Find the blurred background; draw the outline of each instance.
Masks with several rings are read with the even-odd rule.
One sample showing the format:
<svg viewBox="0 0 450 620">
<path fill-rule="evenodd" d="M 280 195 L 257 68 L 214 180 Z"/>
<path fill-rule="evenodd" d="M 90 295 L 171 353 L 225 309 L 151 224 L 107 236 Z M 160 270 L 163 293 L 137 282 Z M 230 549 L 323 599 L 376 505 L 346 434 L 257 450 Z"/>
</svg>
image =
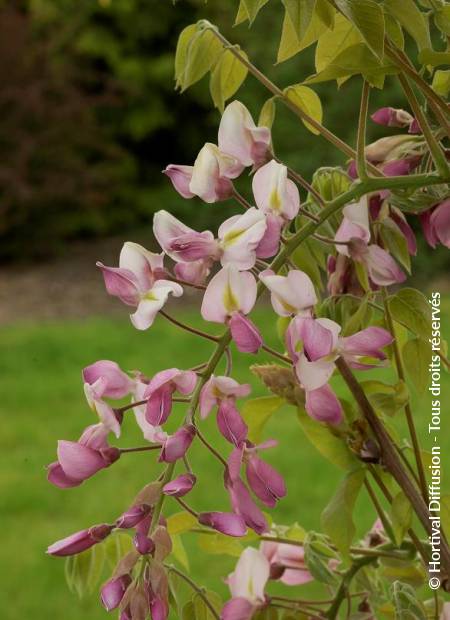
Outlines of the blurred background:
<svg viewBox="0 0 450 620">
<path fill-rule="evenodd" d="M 216 23 L 228 38 L 242 46 L 253 61 L 281 86 L 297 83 L 313 72 L 312 49 L 277 67 L 275 61 L 281 26 L 280 3 L 270 3 L 261 11 L 253 28 L 232 26 L 238 2 L 193 0 L 44 0 L 0 1 L 0 385 L 2 414 L 0 496 L 4 538 L 0 549 L 2 568 L 2 617 L 6 620 L 56 618 L 106 618 L 94 594 L 80 601 L 65 589 L 63 563 L 43 555 L 48 543 L 84 526 L 117 516 L 126 506 L 122 502 L 153 476 L 153 467 L 144 458 L 122 463 L 69 493 L 52 488 L 46 483 L 44 465 L 54 459 L 57 438 L 75 439 L 91 419 L 82 394 L 80 368 L 100 358 L 116 359 L 124 369 L 140 368 L 148 374 L 172 365 L 191 366 L 191 337 L 178 335 L 160 319 L 150 333 L 137 333 L 128 322 L 126 308 L 106 295 L 95 260 L 114 265 L 124 240 L 131 239 L 154 250 L 151 228 L 152 212 L 165 208 L 196 228 L 213 227 L 234 212 L 232 204 L 207 205 L 198 200 L 184 201 L 160 172 L 169 162 L 190 164 L 205 141 L 215 141 L 220 113 L 212 107 L 206 79 L 181 96 L 174 91 L 173 62 L 178 32 L 201 17 Z M 295 462 L 291 451 L 276 450 L 273 459 L 286 476 L 292 476 L 292 466 L 302 480 L 314 479 L 313 489 L 299 485 L 283 504 L 277 517 L 281 523 L 303 515 L 302 525 L 312 528 L 339 475 L 306 445 L 294 418 L 279 414 L 272 431 L 298 443 Z M 274 131 L 274 142 L 279 156 L 309 179 L 318 166 L 344 164 L 342 157 L 279 106 Z M 324 107 L 324 123 L 342 138 L 353 144 L 360 89 L 359 80 L 350 80 L 338 91 L 334 83 L 316 86 Z M 435 287 L 446 292 L 447 251 L 432 252 L 422 244 L 414 266 L 416 285 L 427 291 Z M 193 552 L 193 574 L 215 588 L 234 561 L 222 558 L 207 570 Z M 268 94 L 251 76 L 237 95 L 256 117 Z M 402 96 L 392 79 L 383 93 L 373 93 L 373 110 L 382 105 L 402 106 Z M 213 488 L 219 474 L 211 468 L 208 455 L 198 454 L 198 465 Z M 263 311 L 256 317 L 274 345 L 277 337 L 270 333 L 271 318 Z M 208 507 L 208 493 L 203 486 L 196 498 L 197 508 Z M 197 322 L 195 310 L 183 304 L 186 321 Z M 371 124 L 370 141 L 387 133 Z M 237 366 L 242 378 L 250 378 L 243 365 Z M 299 511 L 299 497 L 308 509 Z"/>
</svg>

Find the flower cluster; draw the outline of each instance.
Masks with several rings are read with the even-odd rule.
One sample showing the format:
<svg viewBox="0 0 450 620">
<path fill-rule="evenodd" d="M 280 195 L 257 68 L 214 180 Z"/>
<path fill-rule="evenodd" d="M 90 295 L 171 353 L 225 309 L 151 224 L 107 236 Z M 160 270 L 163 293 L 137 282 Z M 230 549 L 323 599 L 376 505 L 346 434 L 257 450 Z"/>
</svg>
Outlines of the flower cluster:
<svg viewBox="0 0 450 620">
<path fill-rule="evenodd" d="M 124 243 L 117 268 L 98 263 L 108 293 L 135 309 L 130 318 L 136 330 L 149 330 L 159 313 L 182 328 L 216 343 L 216 352 L 209 361 L 191 369 L 166 368 L 149 377 L 141 371 L 125 372 L 113 361 L 101 360 L 85 368 L 82 374 L 87 402 L 99 420 L 85 429 L 78 441 L 58 441 L 57 461 L 48 466 L 48 480 L 60 488 L 76 487 L 126 454 L 137 451 L 157 451 L 158 462 L 165 463 L 164 472 L 142 490 L 129 509 L 114 522 L 91 527 L 50 545 L 48 554 L 62 556 L 80 553 L 99 543 L 118 529 L 134 529 L 134 549 L 120 561 L 109 581 L 102 587 L 101 598 L 106 610 L 120 608 L 121 620 L 166 619 L 169 606 L 167 571 L 163 561 L 172 549 L 162 510 L 163 498 L 172 498 L 195 517 L 199 530 L 242 538 L 250 527 L 259 537 L 272 531 L 263 508 L 272 508 L 288 493 L 282 475 L 260 455 L 278 444 L 274 439 L 255 444 L 237 402 L 250 394 L 251 388 L 230 376 L 232 367 L 229 362 L 223 375 L 215 374 L 222 353 L 231 358 L 230 342 L 242 353 L 274 355 L 287 366 L 304 398 L 306 413 L 319 424 L 345 427 L 347 423 L 340 400 L 331 385 L 338 358 L 355 370 L 367 370 L 383 363 L 393 336 L 380 326 L 370 326 L 342 336 L 342 325 L 321 313 L 319 286 L 291 260 L 270 264 L 265 260 L 280 254 L 298 229 L 312 216 L 300 208 L 299 190 L 287 167 L 272 156 L 270 129 L 257 126 L 243 104 L 235 100 L 225 109 L 220 124 L 217 145 L 206 143 L 192 166 L 170 165 L 164 171 L 177 191 L 188 200 L 196 196 L 208 204 L 234 198 L 242 211 L 225 219 L 216 232 L 194 230 L 163 209 L 154 215 L 153 231 L 162 253 L 154 253 L 133 242 Z M 416 252 L 415 236 L 402 213 L 387 202 L 387 193 L 375 193 L 345 206 L 342 217 L 329 239 L 317 237 L 328 251 L 328 290 L 333 297 L 347 292 L 358 296 L 405 280 L 405 275 L 377 230 L 381 221 L 402 231 L 411 254 Z M 301 545 L 264 541 L 259 549 L 247 547 L 228 581 L 231 597 L 220 614 L 223 620 L 246 620 L 267 604 L 266 583 L 272 578 L 293 587 L 311 580 Z M 192 472 L 187 455 L 195 439 L 220 460 L 230 510 L 195 511 L 184 499 L 197 483 L 197 473 Z M 180 297 L 189 285 L 201 291 L 200 313 L 205 322 L 227 326 L 221 337 L 188 326 L 168 315 L 165 308 L 171 297 Z M 284 322 L 284 352 L 271 349 L 249 315 L 262 294 L 268 292 L 274 313 Z M 410 133 L 403 138 L 368 145 L 368 158 L 388 174 L 393 161 L 398 175 L 399 153 L 409 152 L 413 138 Z M 449 245 L 450 204 L 447 200 L 421 215 L 428 243 Z M 133 415 L 146 443 L 142 448 L 120 448 L 108 444 L 110 433 L 119 439 L 123 427 Z M 376 122 L 392 127 L 409 127 L 410 132 L 419 131 L 413 118 L 404 111 L 381 109 L 373 117 Z M 230 452 L 224 457 L 203 438 L 202 421 L 212 414 Z M 232 181 L 251 166 L 253 197 L 249 202 L 236 191 Z M 172 412 L 179 404 L 186 408 L 184 417 L 173 432 L 168 434 L 166 423 L 177 418 Z M 405 174 L 413 168 L 409 154 Z"/>
</svg>

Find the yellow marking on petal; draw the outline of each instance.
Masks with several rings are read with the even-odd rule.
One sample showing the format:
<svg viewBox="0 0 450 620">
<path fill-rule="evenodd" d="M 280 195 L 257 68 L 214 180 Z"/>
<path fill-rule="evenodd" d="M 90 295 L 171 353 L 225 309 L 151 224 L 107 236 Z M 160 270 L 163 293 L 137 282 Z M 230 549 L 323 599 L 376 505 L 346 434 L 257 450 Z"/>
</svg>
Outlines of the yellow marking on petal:
<svg viewBox="0 0 450 620">
<path fill-rule="evenodd" d="M 245 231 L 242 229 L 238 229 L 236 230 L 232 230 L 226 233 L 223 238 L 222 244 L 226 246 L 232 245 L 232 244 L 236 242 L 239 238 Z"/>
<path fill-rule="evenodd" d="M 275 212 L 281 211 L 281 201 L 280 196 L 277 190 L 278 189 L 273 189 L 270 195 L 269 200 L 269 204 L 272 211 L 277 211 Z"/>
<path fill-rule="evenodd" d="M 229 283 L 227 283 L 223 293 L 223 300 L 224 306 L 228 313 L 232 312 L 239 309 L 239 305 L 237 300 L 233 293 L 233 292 Z"/>
</svg>

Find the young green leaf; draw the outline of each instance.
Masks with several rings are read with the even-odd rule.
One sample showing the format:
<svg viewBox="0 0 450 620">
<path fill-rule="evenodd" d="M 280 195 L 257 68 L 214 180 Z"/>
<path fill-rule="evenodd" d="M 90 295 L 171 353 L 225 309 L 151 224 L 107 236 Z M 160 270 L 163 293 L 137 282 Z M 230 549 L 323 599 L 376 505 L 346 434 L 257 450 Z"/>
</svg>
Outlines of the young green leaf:
<svg viewBox="0 0 450 620">
<path fill-rule="evenodd" d="M 292 101 L 295 105 L 306 113 L 319 123 L 322 123 L 323 113 L 322 105 L 318 95 L 312 89 L 297 83 L 284 89 L 284 93 L 288 99 Z M 307 129 L 308 129 L 314 134 L 318 135 L 319 131 L 306 121 L 302 120 L 302 121 Z"/>
<path fill-rule="evenodd" d="M 186 66 L 186 60 L 188 48 L 193 38 L 197 32 L 197 24 L 191 24 L 184 28 L 181 32 L 178 39 L 175 56 L 175 73 L 176 87 L 182 87 L 184 74 Z"/>
<path fill-rule="evenodd" d="M 406 372 L 413 386 L 419 394 L 426 391 L 429 381 L 429 364 L 431 360 L 431 347 L 429 341 L 422 338 L 414 338 L 407 341 L 402 350 L 402 357 Z"/>
<path fill-rule="evenodd" d="M 282 0 L 287 15 L 291 22 L 293 29 L 296 34 L 299 43 L 304 37 L 311 22 L 315 7 L 315 0 Z"/>
<path fill-rule="evenodd" d="M 322 526 L 325 532 L 331 539 L 344 556 L 348 558 L 349 549 L 354 537 L 356 530 L 353 520 L 353 512 L 354 506 L 365 477 L 365 469 L 357 469 L 347 474 L 341 483 L 336 493 L 322 513 L 321 518 Z"/>
<path fill-rule="evenodd" d="M 317 44 L 315 54 L 315 63 L 316 71 L 319 72 L 326 68 L 343 50 L 362 41 L 362 36 L 353 24 L 343 15 L 338 12 L 333 28 L 323 33 L 320 37 Z"/>
<path fill-rule="evenodd" d="M 189 572 L 190 568 L 188 556 L 180 535 L 178 534 L 172 534 L 171 538 L 172 542 L 172 550 L 171 554 L 181 565 L 183 567 Z"/>
<path fill-rule="evenodd" d="M 409 399 L 409 393 L 405 383 L 401 381 L 394 385 L 387 384 L 376 380 L 368 380 L 361 382 L 361 386 L 375 410 L 390 417 L 394 416 L 396 412 L 403 408 L 407 403 Z"/>
<path fill-rule="evenodd" d="M 262 436 L 262 432 L 265 425 L 273 414 L 285 403 L 284 399 L 276 396 L 266 396 L 248 400 L 245 402 L 241 412 L 243 418 L 248 426 L 249 430 L 248 436 L 250 440 L 256 444 L 260 443 Z"/>
<path fill-rule="evenodd" d="M 432 87 L 435 92 L 443 98 L 447 98 L 450 91 L 450 70 L 437 70 L 433 76 Z"/>
<path fill-rule="evenodd" d="M 186 46 L 184 54 L 184 63 L 182 72 L 180 73 L 178 81 L 182 91 L 184 91 L 198 81 L 214 66 L 223 50 L 222 44 L 213 33 L 211 30 L 197 27 L 197 32 L 190 39 Z"/>
<path fill-rule="evenodd" d="M 238 539 L 218 533 L 214 534 L 202 534 L 198 536 L 198 544 L 201 550 L 207 553 L 217 555 L 228 555 L 234 557 L 240 557 L 243 550 L 243 546 Z"/>
<path fill-rule="evenodd" d="M 392 586 L 392 597 L 396 613 L 396 617 L 399 620 L 427 620 L 427 615 L 426 610 L 422 603 L 417 598 L 415 590 L 412 586 L 399 581 L 395 581 Z"/>
<path fill-rule="evenodd" d="M 277 57 L 277 63 L 285 61 L 294 56 L 301 51 L 316 42 L 323 32 L 327 31 L 327 26 L 319 17 L 316 11 L 312 17 L 309 26 L 302 40 L 299 42 L 291 20 L 286 11 L 283 20 L 282 32 Z"/>
<path fill-rule="evenodd" d="M 220 596 L 214 592 L 206 590 L 203 590 L 203 597 L 196 593 L 193 598 L 194 606 L 194 616 L 195 620 L 215 620 L 215 616 L 213 614 L 211 610 L 206 604 L 204 598 L 205 597 L 216 612 L 219 615 L 222 605 L 222 600 Z"/>
<path fill-rule="evenodd" d="M 83 552 L 73 556 L 69 556 L 66 560 L 65 569 L 66 580 L 70 590 L 77 593 L 80 598 L 86 594 L 93 592 L 99 581 L 103 571 L 105 559 L 105 547 L 100 543 Z"/>
<path fill-rule="evenodd" d="M 391 218 L 386 218 L 380 222 L 379 230 L 380 236 L 384 244 L 386 250 L 405 268 L 408 273 L 411 273 L 411 261 L 406 238 L 396 223 Z"/>
<path fill-rule="evenodd" d="M 250 24 L 251 25 L 256 17 L 261 8 L 266 4 L 268 0 L 242 0 L 242 4 L 244 5 Z"/>
<path fill-rule="evenodd" d="M 247 77 L 248 69 L 230 50 L 226 49 L 223 52 L 211 73 L 210 84 L 210 92 L 215 106 L 223 113 L 225 102 L 235 94 Z M 247 59 L 246 53 L 239 50 L 242 57 Z"/>
<path fill-rule="evenodd" d="M 402 27 L 406 30 L 415 41 L 419 50 L 429 47 L 432 47 L 431 44 L 428 20 L 424 13 L 422 13 L 413 0 L 385 0 L 384 7 L 387 12 L 400 23 Z"/>
<path fill-rule="evenodd" d="M 259 116 L 258 122 L 258 126 L 264 126 L 270 128 L 272 128 L 275 117 L 276 109 L 275 100 L 276 102 L 276 97 L 271 97 L 266 100 L 261 109 Z"/>
<path fill-rule="evenodd" d="M 333 6 L 329 2 L 328 0 L 317 0 L 315 8 L 315 14 L 323 23 L 327 28 L 333 28 L 335 18 L 337 14 Z"/>
<path fill-rule="evenodd" d="M 196 518 L 191 514 L 187 512 L 183 511 L 172 515 L 167 518 L 167 530 L 170 535 L 180 534 L 189 530 L 196 525 L 198 525 Z"/>
<path fill-rule="evenodd" d="M 400 545 L 406 533 L 411 526 L 412 516 L 412 508 L 410 503 L 403 492 L 401 490 L 393 499 L 391 507 L 391 523 L 397 545 Z"/>
<path fill-rule="evenodd" d="M 418 61 L 423 65 L 434 67 L 441 66 L 448 66 L 450 63 L 450 52 L 436 51 L 429 48 L 424 48 L 419 54 Z"/>
<path fill-rule="evenodd" d="M 394 295 L 388 298 L 388 303 L 390 311 L 394 319 L 405 325 L 412 333 L 428 341 L 431 330 L 431 312 L 430 307 L 426 298 L 420 291 L 410 288 L 404 288 Z"/>
<path fill-rule="evenodd" d="M 384 16 L 382 6 L 374 0 L 336 0 L 336 5 L 342 12 L 354 25 L 360 33 L 369 48 L 377 58 L 382 59 L 384 54 L 384 47 L 385 27 Z"/>
</svg>

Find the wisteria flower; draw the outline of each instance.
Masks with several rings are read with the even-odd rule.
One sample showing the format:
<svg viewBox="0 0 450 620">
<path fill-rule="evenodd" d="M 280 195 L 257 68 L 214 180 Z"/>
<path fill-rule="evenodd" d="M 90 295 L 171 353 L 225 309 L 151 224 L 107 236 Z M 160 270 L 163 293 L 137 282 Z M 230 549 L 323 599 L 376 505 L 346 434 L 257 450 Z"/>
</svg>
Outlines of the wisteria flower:
<svg viewBox="0 0 450 620">
<path fill-rule="evenodd" d="M 76 533 L 54 543 L 48 547 L 47 552 L 49 555 L 60 556 L 67 556 L 74 555 L 86 550 L 105 539 L 111 532 L 114 526 L 106 524 L 101 524 Z"/>
<path fill-rule="evenodd" d="M 232 337 L 239 351 L 254 353 L 258 351 L 262 344 L 262 337 L 255 325 L 246 316 L 252 309 L 256 301 L 257 289 L 256 280 L 250 272 L 241 272 L 234 265 L 229 265 L 218 272 L 210 281 L 205 292 L 201 308 L 201 315 L 207 321 L 229 325 Z"/>
<path fill-rule="evenodd" d="M 166 432 L 160 426 L 156 426 L 149 423 L 146 418 L 146 404 L 147 403 L 133 406 L 133 410 L 136 421 L 143 434 L 144 439 L 145 439 L 151 443 L 160 444 L 164 443 L 168 436 Z M 133 397 L 133 402 L 140 402 L 145 400 L 144 395 L 149 384 L 142 381 L 137 381 L 135 387 Z"/>
<path fill-rule="evenodd" d="M 218 145 L 220 150 L 236 158 L 244 166 L 253 166 L 258 167 L 267 161 L 270 156 L 271 146 L 271 136 L 270 129 L 263 126 L 259 127 L 255 124 L 251 115 L 247 108 L 240 102 L 235 100 L 226 107 L 222 116 L 218 133 Z"/>
<path fill-rule="evenodd" d="M 420 216 L 420 218 L 425 238 L 429 245 L 434 249 L 439 243 L 448 248 L 450 248 L 450 198 L 424 212 Z"/>
<path fill-rule="evenodd" d="M 251 389 L 250 384 L 240 384 L 231 377 L 210 375 L 211 376 L 202 388 L 200 395 L 199 404 L 200 416 L 204 419 L 207 417 L 213 408 L 227 400 L 235 403 L 236 399 L 244 397 L 250 393 Z"/>
<path fill-rule="evenodd" d="M 232 597 L 224 606 L 221 613 L 221 620 L 249 620 L 258 609 L 264 606 L 265 602 L 265 588 L 270 575 L 270 563 L 262 552 L 251 547 L 247 547 L 241 555 L 236 565 L 234 572 L 228 576 L 228 584 Z"/>
<path fill-rule="evenodd" d="M 371 119 L 378 124 L 390 127 L 409 127 L 415 119 L 411 114 L 404 110 L 390 107 L 384 107 L 379 109 L 371 115 Z"/>
<path fill-rule="evenodd" d="M 280 543 L 265 541 L 261 543 L 260 549 L 269 562 L 271 569 L 271 575 L 276 575 L 277 579 L 286 585 L 293 586 L 301 585 L 310 582 L 313 578 L 306 565 L 305 560 L 305 554 L 303 546 L 284 543 Z"/>
<path fill-rule="evenodd" d="M 200 151 L 195 161 L 189 186 L 190 191 L 195 195 L 199 197 L 207 203 L 212 203 L 230 198 L 233 193 L 233 185 L 231 180 L 237 177 L 242 172 L 243 168 L 242 164 L 234 157 L 221 151 L 217 146 L 211 143 L 206 143 Z"/>
<path fill-rule="evenodd" d="M 220 261 L 223 266 L 231 264 L 242 270 L 247 270 L 252 268 L 255 264 L 258 246 L 264 236 L 267 226 L 266 219 L 264 213 L 252 206 L 242 214 L 233 216 L 221 224 L 218 231 L 218 238 L 221 251 L 221 256 Z"/>
<path fill-rule="evenodd" d="M 96 424 L 85 429 L 78 442 L 59 440 L 57 451 L 58 460 L 47 467 L 48 471 L 47 475 L 49 482 L 61 488 L 68 488 L 79 486 L 82 482 L 113 463 L 120 457 L 120 449 L 111 446 L 106 442 L 109 431 L 103 424 Z"/>
<path fill-rule="evenodd" d="M 278 275 L 270 270 L 265 270 L 258 275 L 263 284 L 271 291 L 271 301 L 274 311 L 281 316 L 286 317 L 296 315 L 309 316 L 314 306 L 318 302 L 313 283 L 308 275 L 299 270 L 290 270 L 287 276 Z"/>
<path fill-rule="evenodd" d="M 173 394 L 177 391 L 184 395 L 188 395 L 194 390 L 197 380 L 197 376 L 195 372 L 191 371 L 182 371 L 176 368 L 171 368 L 157 373 L 150 381 L 144 392 L 144 400 L 146 397 L 147 401 L 145 416 L 147 421 L 154 426 L 158 426 L 164 423 L 170 415 L 172 408 L 172 402 Z"/>
<path fill-rule="evenodd" d="M 180 285 L 169 280 L 163 279 L 165 275 L 162 264 L 163 256 L 151 253 L 138 244 L 126 242 L 121 251 L 118 268 L 108 267 L 98 261 L 97 265 L 102 271 L 106 288 L 110 295 L 119 297 L 124 304 L 138 308 L 130 317 L 133 324 L 139 330 L 147 329 L 152 325 L 157 314 L 167 301 L 170 294 L 179 297 L 184 293 Z"/>
</svg>

